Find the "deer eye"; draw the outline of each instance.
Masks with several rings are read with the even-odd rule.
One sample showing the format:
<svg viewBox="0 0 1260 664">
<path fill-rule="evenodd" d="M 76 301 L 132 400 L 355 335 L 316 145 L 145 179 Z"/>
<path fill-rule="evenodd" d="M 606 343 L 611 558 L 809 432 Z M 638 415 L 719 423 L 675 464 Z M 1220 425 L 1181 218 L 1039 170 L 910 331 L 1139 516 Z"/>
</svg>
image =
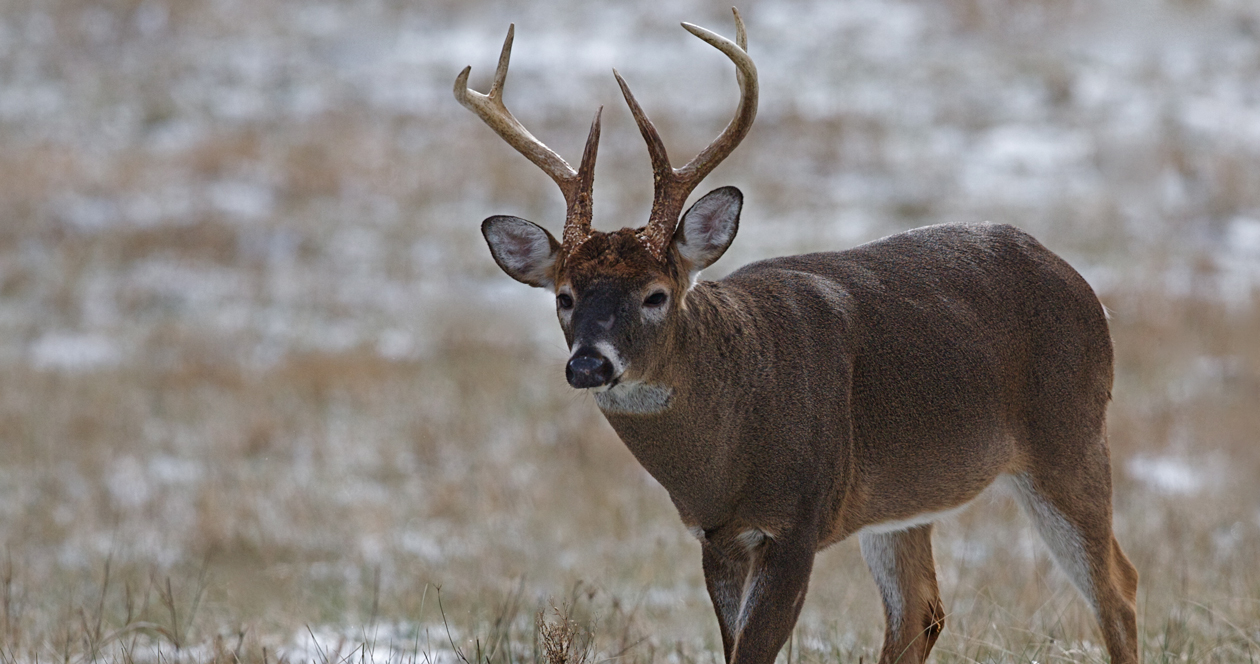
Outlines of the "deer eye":
<svg viewBox="0 0 1260 664">
<path fill-rule="evenodd" d="M 650 307 L 658 307 L 664 304 L 667 299 L 667 294 L 661 290 L 648 296 L 644 301 L 644 305 Z"/>
<path fill-rule="evenodd" d="M 557 304 L 561 310 L 568 310 L 573 308 L 574 304 L 573 297 L 566 293 L 559 293 L 556 298 Z"/>
</svg>

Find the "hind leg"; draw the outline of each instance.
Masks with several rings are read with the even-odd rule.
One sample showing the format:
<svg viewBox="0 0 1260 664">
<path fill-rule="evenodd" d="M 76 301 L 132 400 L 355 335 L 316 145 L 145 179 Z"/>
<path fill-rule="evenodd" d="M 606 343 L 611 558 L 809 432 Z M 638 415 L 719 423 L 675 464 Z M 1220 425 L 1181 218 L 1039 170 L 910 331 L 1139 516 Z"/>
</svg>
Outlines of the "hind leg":
<svg viewBox="0 0 1260 664">
<path fill-rule="evenodd" d="M 905 530 L 888 533 L 860 533 L 859 540 L 861 551 L 881 592 L 886 612 L 886 633 L 879 664 L 918 664 L 925 660 L 944 626 L 944 611 L 939 597 L 930 538 L 932 526 L 928 524 Z"/>
<path fill-rule="evenodd" d="M 1121 549 L 1112 532 L 1109 466 L 1104 462 L 1101 476 L 1065 477 L 1063 472 L 1044 479 L 1027 474 L 1012 476 L 1019 502 L 1050 549 L 1056 561 L 1091 605 L 1099 623 L 1112 664 L 1138 664 L 1138 654 L 1135 604 L 1138 579 L 1137 571 Z"/>
</svg>

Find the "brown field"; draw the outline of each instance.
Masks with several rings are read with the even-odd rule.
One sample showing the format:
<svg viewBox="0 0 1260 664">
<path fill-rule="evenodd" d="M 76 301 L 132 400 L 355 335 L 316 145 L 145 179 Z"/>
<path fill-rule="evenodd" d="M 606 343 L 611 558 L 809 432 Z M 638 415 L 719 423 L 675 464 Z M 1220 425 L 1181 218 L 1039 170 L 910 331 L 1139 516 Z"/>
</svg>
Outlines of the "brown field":
<svg viewBox="0 0 1260 664">
<path fill-rule="evenodd" d="M 556 663 L 721 661 L 720 642 L 700 573 L 699 546 L 680 525 L 666 494 L 632 459 L 589 400 L 563 382 L 564 347 L 547 298 L 500 275 L 475 229 L 485 215 L 514 212 L 556 228 L 562 205 L 551 184 L 452 101 L 449 84 L 466 63 L 483 91 L 506 22 L 518 21 L 509 106 L 562 154 L 574 156 L 596 104 L 607 103 L 595 225 L 642 224 L 652 185 L 642 146 L 604 65 L 618 65 L 679 156 L 695 151 L 726 121 L 735 88 L 729 72 L 675 25 L 681 19 L 731 32 L 727 10 L 694 3 L 662 17 L 649 6 L 570 2 L 518 11 L 506 2 L 361 3 L 0 0 L 0 661 Z M 762 256 L 850 245 L 935 221 L 991 219 L 1025 227 L 1083 271 L 1111 312 L 1118 368 L 1110 419 L 1117 536 L 1140 572 L 1139 625 L 1145 662 L 1254 662 L 1260 659 L 1260 130 L 1260 9 L 1230 0 L 1125 0 L 1118 8 L 1145 8 L 1138 24 L 1074 1 L 862 2 L 741 5 L 763 79 L 762 112 L 748 141 L 706 184 L 739 184 L 749 200 L 736 244 L 712 276 Z M 936 528 L 935 551 L 948 624 L 933 654 L 935 662 L 1106 661 L 1091 616 L 1010 499 L 996 492 Z M 788 662 L 875 661 L 883 630 L 878 595 L 853 541 L 820 553 L 803 616 L 784 657 Z"/>
<path fill-rule="evenodd" d="M 408 661 L 452 656 L 437 593 L 459 647 L 470 652 L 478 639 L 495 662 L 532 657 L 534 613 L 553 603 L 591 632 L 598 658 L 711 660 L 721 653 L 698 567 L 698 546 L 679 525 L 664 492 L 639 469 L 586 398 L 574 397 L 558 374 L 558 358 L 477 339 L 475 328 L 445 341 L 434 359 L 399 363 L 362 352 L 297 355 L 266 370 L 250 371 L 189 358 L 170 367 L 130 366 L 85 375 L 9 372 L 0 393 L 0 425 L 8 447 L 4 479 L 7 547 L 2 577 L 5 660 L 52 658 L 262 659 L 268 648 L 296 660 L 358 658 L 362 647 Z M 1143 576 L 1140 619 L 1147 661 L 1245 662 L 1258 654 L 1260 615 L 1257 454 L 1260 314 L 1133 294 L 1109 300 L 1119 358 L 1117 397 L 1111 413 L 1118 535 Z M 1104 660 L 1087 611 L 1009 499 L 995 495 L 938 527 L 937 566 L 950 619 L 936 661 Z M 876 656 L 882 622 L 877 595 L 854 543 L 846 541 L 821 555 L 792 656 L 811 660 Z M 1142 483 L 1134 459 L 1173 458 L 1197 474 L 1194 487 Z M 1224 373 L 1167 358 L 1211 349 L 1234 360 Z M 303 636 L 308 627 L 341 655 L 320 654 Z"/>
</svg>

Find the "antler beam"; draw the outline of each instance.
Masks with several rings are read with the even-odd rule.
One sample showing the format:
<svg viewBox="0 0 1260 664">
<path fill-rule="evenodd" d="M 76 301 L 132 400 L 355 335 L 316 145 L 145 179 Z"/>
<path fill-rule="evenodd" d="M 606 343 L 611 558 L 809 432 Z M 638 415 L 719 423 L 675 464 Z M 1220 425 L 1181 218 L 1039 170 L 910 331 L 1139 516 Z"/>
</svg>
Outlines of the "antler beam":
<svg viewBox="0 0 1260 664">
<path fill-rule="evenodd" d="M 600 133 L 601 105 L 592 123 L 579 168 L 576 172 L 564 159 L 531 134 L 507 109 L 501 97 L 508 70 L 514 34 L 514 23 L 509 28 L 502 48 L 491 89 L 488 94 L 482 94 L 470 89 L 467 84 L 472 66 L 464 68 L 455 81 L 454 94 L 458 102 L 477 115 L 510 145 L 551 177 L 559 187 L 565 199 L 567 210 L 563 242 L 569 252 L 589 235 L 591 226 L 593 177 Z"/>
<path fill-rule="evenodd" d="M 649 250 L 659 259 L 663 259 L 667 251 L 680 214 L 688 196 L 700 182 L 737 147 L 749 131 L 756 116 L 758 100 L 758 78 L 755 64 L 748 54 L 746 31 L 738 10 L 732 8 L 736 25 L 736 43 L 702 27 L 682 22 L 685 29 L 725 54 L 736 66 L 737 81 L 741 91 L 741 98 L 733 119 L 716 139 L 683 167 L 674 170 L 670 163 L 663 142 L 654 126 L 642 109 L 619 73 L 614 68 L 614 74 L 635 120 L 647 145 L 654 172 L 655 194 L 648 225 L 640 232 L 640 237 Z"/>
</svg>

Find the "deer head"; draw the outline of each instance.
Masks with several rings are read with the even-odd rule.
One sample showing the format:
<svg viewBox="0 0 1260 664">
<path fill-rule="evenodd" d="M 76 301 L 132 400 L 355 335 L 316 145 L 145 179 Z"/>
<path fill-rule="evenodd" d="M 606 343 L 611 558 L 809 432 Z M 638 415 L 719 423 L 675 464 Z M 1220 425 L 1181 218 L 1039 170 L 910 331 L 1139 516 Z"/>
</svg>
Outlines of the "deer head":
<svg viewBox="0 0 1260 664">
<path fill-rule="evenodd" d="M 455 97 L 557 183 L 566 200 L 566 219 L 561 241 L 537 224 L 512 216 L 494 216 L 483 221 L 482 232 L 498 265 L 512 278 L 532 286 L 550 289 L 555 293 L 558 317 L 572 353 L 566 369 L 567 381 L 575 388 L 607 389 L 623 381 L 643 380 L 654 373 L 653 352 L 677 324 L 688 292 L 700 271 L 720 258 L 736 235 L 743 195 L 734 187 L 722 187 L 701 198 L 679 219 L 690 192 L 744 139 L 756 115 L 758 90 L 756 67 L 746 51 L 746 34 L 739 12 L 734 10 L 737 34 L 735 43 L 695 24 L 682 23 L 685 29 L 724 53 L 736 66 L 741 96 L 735 116 L 719 136 L 684 167 L 673 169 L 660 136 L 617 71 L 613 71 L 647 146 L 654 173 L 654 200 L 646 226 L 605 233 L 591 229 L 593 176 L 600 132 L 601 106 L 592 124 L 578 170 L 528 132 L 505 107 L 502 97 L 515 27 L 509 27 L 490 92 L 484 96 L 466 87 L 470 68 L 465 68 L 455 83 Z"/>
</svg>

